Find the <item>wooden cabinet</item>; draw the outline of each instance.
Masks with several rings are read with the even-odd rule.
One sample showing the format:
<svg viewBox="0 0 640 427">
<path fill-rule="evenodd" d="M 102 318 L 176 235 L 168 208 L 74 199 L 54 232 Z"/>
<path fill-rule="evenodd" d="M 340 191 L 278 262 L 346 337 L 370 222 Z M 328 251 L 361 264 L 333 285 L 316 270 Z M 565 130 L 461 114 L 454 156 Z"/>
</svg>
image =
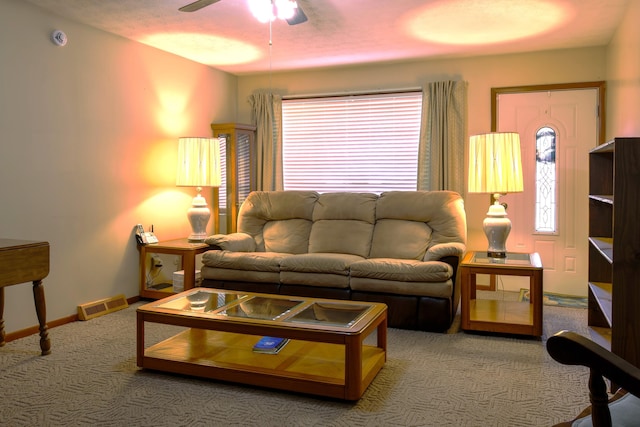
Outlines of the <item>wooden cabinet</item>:
<svg viewBox="0 0 640 427">
<path fill-rule="evenodd" d="M 636 366 L 640 366 L 640 342 L 637 338 L 640 334 L 640 196 L 640 138 L 618 138 L 594 148 L 589 154 L 589 257 L 588 322 L 593 340 Z"/>
<path fill-rule="evenodd" d="M 216 198 L 222 211 L 226 213 L 226 233 L 236 232 L 237 216 L 239 208 L 250 192 L 256 189 L 256 167 L 255 126 L 232 123 L 226 124 L 212 124 L 213 136 L 221 140 L 221 153 L 224 169 L 222 178 L 224 187 L 220 189 L 220 195 Z M 220 231 L 216 228 L 215 233 Z"/>
</svg>

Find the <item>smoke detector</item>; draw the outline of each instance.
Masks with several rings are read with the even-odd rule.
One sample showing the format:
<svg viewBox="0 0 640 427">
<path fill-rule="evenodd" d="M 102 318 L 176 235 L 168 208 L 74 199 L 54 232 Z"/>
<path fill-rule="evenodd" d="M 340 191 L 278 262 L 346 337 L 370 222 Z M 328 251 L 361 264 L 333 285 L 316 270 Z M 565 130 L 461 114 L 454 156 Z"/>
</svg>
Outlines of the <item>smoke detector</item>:
<svg viewBox="0 0 640 427">
<path fill-rule="evenodd" d="M 59 30 L 55 30 L 51 35 L 51 38 L 52 42 L 58 46 L 65 46 L 68 40 L 66 35 L 63 31 Z"/>
</svg>

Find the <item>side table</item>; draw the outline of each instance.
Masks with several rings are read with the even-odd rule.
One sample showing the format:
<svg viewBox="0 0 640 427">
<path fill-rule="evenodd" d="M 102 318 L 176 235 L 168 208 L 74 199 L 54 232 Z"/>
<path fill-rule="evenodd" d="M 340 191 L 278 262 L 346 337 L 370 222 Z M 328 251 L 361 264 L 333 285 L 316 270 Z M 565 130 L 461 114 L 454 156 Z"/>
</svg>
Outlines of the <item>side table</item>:
<svg viewBox="0 0 640 427">
<path fill-rule="evenodd" d="M 50 261 L 50 248 L 48 242 L 7 239 L 0 239 L 0 346 L 5 345 L 5 336 L 3 315 L 4 307 L 4 287 L 14 285 L 31 282 L 33 283 L 33 293 L 36 312 L 39 323 L 41 355 L 51 354 L 51 347 L 46 320 L 46 306 L 44 290 L 42 280 L 49 275 Z"/>
<path fill-rule="evenodd" d="M 157 253 L 177 255 L 181 256 L 181 267 L 184 271 L 184 290 L 192 289 L 195 285 L 195 263 L 196 255 L 206 252 L 209 248 L 208 244 L 201 242 L 191 242 L 186 238 L 173 240 L 164 241 L 154 244 L 142 245 L 138 245 L 140 253 L 139 267 L 140 271 L 140 296 L 144 298 L 157 299 L 164 298 L 174 293 L 171 288 L 164 290 L 149 289 L 146 285 L 147 259 L 147 254 L 153 253 Z"/>
<path fill-rule="evenodd" d="M 466 254 L 460 266 L 461 282 L 461 326 L 463 330 L 492 332 L 541 336 L 542 332 L 543 274 L 543 269 L 539 254 L 535 253 L 507 253 L 506 258 L 489 258 L 485 252 L 477 251 L 471 251 Z M 528 276 L 530 285 L 529 302 L 510 301 L 502 299 L 476 299 L 476 274 L 518 276 Z"/>
</svg>

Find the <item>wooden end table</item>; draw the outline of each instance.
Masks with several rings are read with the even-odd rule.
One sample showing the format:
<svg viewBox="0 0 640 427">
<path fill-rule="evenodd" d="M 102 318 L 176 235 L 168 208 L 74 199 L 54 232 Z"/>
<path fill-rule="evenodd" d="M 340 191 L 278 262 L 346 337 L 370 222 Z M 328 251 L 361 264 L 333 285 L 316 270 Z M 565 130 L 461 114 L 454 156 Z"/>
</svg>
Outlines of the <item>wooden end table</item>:
<svg viewBox="0 0 640 427">
<path fill-rule="evenodd" d="M 481 331 L 538 336 L 542 336 L 543 272 L 543 267 L 538 253 L 507 253 L 507 258 L 490 258 L 484 251 L 471 251 L 466 254 L 460 266 L 461 282 L 461 329 L 471 331 Z M 529 302 L 483 299 L 476 299 L 476 274 L 518 276 L 528 276 L 530 284 Z"/>
<path fill-rule="evenodd" d="M 147 254 L 152 253 L 157 253 L 177 255 L 181 256 L 181 267 L 184 271 L 184 290 L 192 289 L 195 285 L 195 273 L 196 255 L 206 252 L 211 247 L 203 242 L 190 242 L 187 238 L 159 242 L 156 244 L 138 245 L 140 253 L 139 267 L 140 271 L 140 296 L 144 298 L 157 299 L 164 298 L 175 293 L 171 287 L 164 290 L 157 290 L 147 288 L 146 274 L 147 270 Z"/>
<path fill-rule="evenodd" d="M 49 274 L 50 260 L 50 248 L 48 242 L 7 239 L 0 239 L 0 346 L 5 345 L 5 336 L 3 315 L 4 307 L 4 287 L 14 285 L 31 282 L 33 283 L 33 293 L 36 312 L 39 323 L 41 355 L 51 354 L 51 346 L 46 323 L 46 306 L 44 290 L 42 280 Z"/>
</svg>

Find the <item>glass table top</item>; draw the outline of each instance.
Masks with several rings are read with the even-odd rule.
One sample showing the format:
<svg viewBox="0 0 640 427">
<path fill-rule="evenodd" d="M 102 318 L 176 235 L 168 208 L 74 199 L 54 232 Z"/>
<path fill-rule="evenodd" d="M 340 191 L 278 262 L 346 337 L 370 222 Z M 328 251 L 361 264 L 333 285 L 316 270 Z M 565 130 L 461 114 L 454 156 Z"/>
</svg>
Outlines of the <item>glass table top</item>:
<svg viewBox="0 0 640 427">
<path fill-rule="evenodd" d="M 258 296 L 253 296 L 242 300 L 238 303 L 222 309 L 218 314 L 230 317 L 236 317 L 269 320 L 274 320 L 281 317 L 287 313 L 302 302 L 302 300 L 294 300 L 280 299 Z"/>
<path fill-rule="evenodd" d="M 531 265 L 531 261 L 530 254 L 526 253 L 513 253 L 507 252 L 506 257 L 504 258 L 497 258 L 489 257 L 486 252 L 476 252 L 469 262 L 478 264 L 507 265 L 515 265 L 526 266 Z"/>
<path fill-rule="evenodd" d="M 287 321 L 291 322 L 324 324 L 338 326 L 344 326 L 348 327 L 352 325 L 371 308 L 367 305 L 349 305 L 337 303 L 314 302 L 298 313 L 288 318 Z"/>
<path fill-rule="evenodd" d="M 351 327 L 370 310 L 375 306 L 373 303 L 341 301 L 318 301 L 310 298 L 281 296 L 273 296 L 262 294 L 255 294 L 206 288 L 196 288 L 150 304 L 153 308 L 166 309 L 177 312 L 196 314 L 202 314 L 208 317 L 244 319 L 255 319 L 271 321 L 281 321 L 293 324 L 303 324 L 326 325 L 342 327 Z"/>
</svg>

